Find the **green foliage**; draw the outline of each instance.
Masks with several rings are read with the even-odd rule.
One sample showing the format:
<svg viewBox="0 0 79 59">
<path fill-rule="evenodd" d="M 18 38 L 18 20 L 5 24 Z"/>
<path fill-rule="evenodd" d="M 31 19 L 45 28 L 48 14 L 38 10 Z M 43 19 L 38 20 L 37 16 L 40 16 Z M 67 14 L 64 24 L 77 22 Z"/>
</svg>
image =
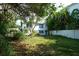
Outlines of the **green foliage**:
<svg viewBox="0 0 79 59">
<path fill-rule="evenodd" d="M 71 18 L 78 20 L 79 18 L 78 13 L 79 15 L 79 10 L 78 9 L 74 9 L 72 12 L 71 16 L 73 17 Z"/>
<path fill-rule="evenodd" d="M 15 23 L 15 19 L 14 21 L 12 14 L 8 12 L 4 12 L 6 13 L 0 13 L 0 21 L 1 19 L 0 24 L 0 34 L 4 35 L 4 37 L 7 32 L 7 29 L 12 27 L 16 27 Z"/>
<path fill-rule="evenodd" d="M 62 9 L 62 10 L 58 12 L 54 12 L 51 17 L 51 15 L 50 15 L 47 21 L 48 30 L 61 30 L 70 29 L 68 30 L 73 29 L 78 29 L 79 27 L 79 18 L 78 13 L 79 15 L 79 10 L 76 9 L 72 11 L 72 14 L 70 16 L 66 8 Z"/>
<path fill-rule="evenodd" d="M 39 16 L 41 17 L 47 15 L 48 11 L 47 13 L 47 9 L 49 9 L 50 5 L 54 10 L 56 8 L 53 8 L 54 4 L 54 3 L 49 4 L 51 3 L 28 3 L 30 4 L 25 3 L 21 4 L 17 3 L 19 4 L 15 3 L 16 4 L 6 4 L 4 5 L 11 6 L 12 7 L 12 11 L 13 10 L 22 17 L 25 18 L 25 17 L 30 15 L 29 11 L 30 12 L 35 13 Z M 51 5 L 52 5 L 53 6 L 51 6 Z"/>
<path fill-rule="evenodd" d="M 28 31 L 28 29 L 24 29 L 24 31 L 22 32 L 27 33 Z"/>
<path fill-rule="evenodd" d="M 72 29 L 76 29 L 77 28 L 76 25 L 78 25 L 79 21 L 78 23 L 79 20 L 74 19 L 73 16 L 69 15 L 69 13 L 65 7 L 63 10 L 62 8 L 62 10 L 58 12 L 54 12 L 54 14 L 50 15 L 48 19 L 47 18 L 47 22 L 48 30 L 59 30 Z"/>
<path fill-rule="evenodd" d="M 48 12 L 46 11 L 48 10 L 44 10 L 48 8 L 48 6 L 50 6 L 51 5 L 46 3 L 44 4 L 40 3 L 36 4 L 38 3 L 34 4 L 30 4 L 31 7 L 31 11 L 35 13 L 39 16 L 44 16 L 44 13 Z"/>
<path fill-rule="evenodd" d="M 25 34 L 22 32 L 18 32 L 14 35 L 13 40 L 21 40 L 25 39 Z"/>
<path fill-rule="evenodd" d="M 60 29 L 62 30 L 63 29 L 67 29 L 67 27 L 65 27 L 69 24 L 70 18 L 70 17 L 69 13 L 65 7 L 64 9 L 59 12 L 60 17 L 59 15 L 60 25 Z"/>
<path fill-rule="evenodd" d="M 74 24 L 74 27 L 73 25 L 74 29 L 79 29 L 79 10 L 78 9 L 74 9 L 72 12 L 71 16 L 72 20 L 73 21 L 69 24 Z"/>
<path fill-rule="evenodd" d="M 6 38 L 0 34 L 0 55 L 6 55 L 4 56 L 11 55 L 12 49 L 10 45 L 8 40 L 6 40 Z"/>
<path fill-rule="evenodd" d="M 15 19 L 14 21 L 15 17 L 12 15 L 14 14 L 6 10 L 4 10 L 2 11 L 4 12 L 0 13 L 0 55 L 5 55 L 5 56 L 9 55 L 13 55 L 11 54 L 13 49 L 12 49 L 11 45 L 10 47 L 9 38 L 5 35 L 8 34 L 8 28 L 15 27 Z"/>
</svg>

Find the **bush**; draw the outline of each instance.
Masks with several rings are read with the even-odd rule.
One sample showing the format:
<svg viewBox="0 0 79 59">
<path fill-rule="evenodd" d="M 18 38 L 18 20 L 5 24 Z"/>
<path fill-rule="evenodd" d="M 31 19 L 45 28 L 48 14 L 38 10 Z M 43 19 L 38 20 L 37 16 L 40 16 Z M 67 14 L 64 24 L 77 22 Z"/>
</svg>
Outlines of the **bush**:
<svg viewBox="0 0 79 59">
<path fill-rule="evenodd" d="M 12 49 L 8 41 L 9 40 L 6 40 L 4 36 L 0 35 L 0 55 L 11 55 Z"/>
<path fill-rule="evenodd" d="M 38 36 L 39 34 L 37 32 L 33 31 L 31 36 Z"/>
<path fill-rule="evenodd" d="M 23 31 L 26 33 L 29 31 L 26 29 Z"/>
<path fill-rule="evenodd" d="M 21 40 L 25 39 L 25 36 L 23 32 L 18 32 L 14 35 L 13 40 Z"/>
</svg>

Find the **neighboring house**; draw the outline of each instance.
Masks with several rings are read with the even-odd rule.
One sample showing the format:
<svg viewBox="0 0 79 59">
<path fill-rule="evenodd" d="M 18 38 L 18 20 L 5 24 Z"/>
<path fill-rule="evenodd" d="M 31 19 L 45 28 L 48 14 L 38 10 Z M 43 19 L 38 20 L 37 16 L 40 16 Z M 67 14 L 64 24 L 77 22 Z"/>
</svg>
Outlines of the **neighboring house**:
<svg viewBox="0 0 79 59">
<path fill-rule="evenodd" d="M 43 21 L 39 21 L 35 28 L 35 32 L 36 31 L 41 35 L 47 35 L 48 33 L 47 32 L 47 28 L 45 20 L 41 20 Z M 70 4 L 68 7 L 67 5 L 67 9 L 70 15 L 71 15 L 72 11 L 75 9 L 79 9 L 79 3 L 74 3 Z"/>
<path fill-rule="evenodd" d="M 76 38 L 76 39 L 79 39 L 79 30 L 58 30 L 58 31 L 52 31 L 52 35 L 62 35 L 62 36 L 65 36 L 70 38 Z M 46 26 L 46 22 L 45 20 L 48 16 L 44 18 L 42 18 L 43 20 L 38 21 L 37 25 L 35 26 L 34 31 L 35 31 L 41 35 L 47 35 L 48 33 L 47 33 L 47 26 Z M 67 6 L 67 9 L 70 14 L 70 16 L 72 12 L 74 9 L 79 9 L 79 3 L 72 3 L 71 5 Z M 26 28 L 29 28 L 27 26 L 25 26 Z M 24 27 L 24 26 L 23 26 Z"/>
<path fill-rule="evenodd" d="M 47 28 L 45 20 L 42 20 L 38 22 L 34 29 L 35 31 L 41 35 L 47 35 Z"/>
<path fill-rule="evenodd" d="M 52 35 L 59 35 L 71 38 L 79 39 L 79 30 L 57 30 L 59 31 L 54 30 L 53 32 L 52 30 Z M 35 28 L 35 32 L 36 31 L 41 35 L 47 35 L 48 33 L 47 32 L 47 28 L 45 20 L 41 20 L 43 21 L 39 21 Z M 71 16 L 71 14 L 74 9 L 78 9 L 79 11 L 79 3 L 72 3 L 71 5 L 67 6 L 67 9 L 70 14 Z"/>
<path fill-rule="evenodd" d="M 23 21 L 23 20 L 18 19 L 17 21 L 16 19 L 16 24 L 19 28 L 20 29 L 24 30 L 27 26 Z M 22 22 L 22 26 L 21 24 Z"/>
<path fill-rule="evenodd" d="M 40 19 L 40 21 L 38 21 L 34 29 L 34 31 L 41 35 L 47 35 L 47 30 L 46 21 L 45 20 L 48 16 L 45 17 Z M 31 25 L 27 25 L 22 21 L 19 19 L 16 21 L 16 26 L 17 24 L 20 28 L 21 26 L 21 21 L 22 23 L 22 28 L 23 30 L 26 29 L 30 30 L 35 24 L 33 26 L 33 23 L 31 27 Z M 28 34 L 25 35 L 27 35 L 31 33 L 32 32 L 28 31 Z M 43 19 L 43 20 L 42 21 L 42 19 Z"/>
<path fill-rule="evenodd" d="M 70 14 L 71 16 L 71 14 L 74 9 L 78 9 L 79 11 L 79 3 L 72 3 L 71 5 L 67 6 L 67 9 Z"/>
</svg>

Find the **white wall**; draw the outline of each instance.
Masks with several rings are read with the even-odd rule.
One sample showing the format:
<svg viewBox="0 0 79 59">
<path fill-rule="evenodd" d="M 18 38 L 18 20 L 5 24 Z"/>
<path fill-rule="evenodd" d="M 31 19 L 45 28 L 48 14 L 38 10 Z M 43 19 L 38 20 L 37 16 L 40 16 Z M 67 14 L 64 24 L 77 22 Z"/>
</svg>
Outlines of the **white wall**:
<svg viewBox="0 0 79 59">
<path fill-rule="evenodd" d="M 79 3 L 75 4 L 67 8 L 70 14 L 71 14 L 74 9 L 79 9 Z"/>
<path fill-rule="evenodd" d="M 70 38 L 74 38 L 72 39 L 76 38 L 74 39 L 79 39 L 79 30 L 60 30 L 56 31 L 57 30 L 53 31 L 52 30 L 52 35 L 59 35 L 64 36 Z"/>
<path fill-rule="evenodd" d="M 47 30 L 47 27 L 45 23 L 43 24 L 43 28 L 39 28 L 39 24 L 36 25 L 34 29 L 35 31 L 41 35 L 45 35 L 45 33 L 46 35 L 45 30 Z M 41 34 L 42 33 L 39 33 L 39 30 L 43 30 L 45 32 Z"/>
</svg>

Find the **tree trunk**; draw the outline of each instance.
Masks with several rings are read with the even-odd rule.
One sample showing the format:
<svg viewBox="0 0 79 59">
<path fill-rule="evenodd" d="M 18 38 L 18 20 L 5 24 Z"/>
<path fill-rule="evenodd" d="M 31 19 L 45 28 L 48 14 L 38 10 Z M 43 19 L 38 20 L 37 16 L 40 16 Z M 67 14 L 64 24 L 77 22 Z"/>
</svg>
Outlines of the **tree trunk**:
<svg viewBox="0 0 79 59">
<path fill-rule="evenodd" d="M 21 21 L 21 30 L 20 28 L 21 32 L 23 31 L 22 28 L 22 19 Z"/>
</svg>

